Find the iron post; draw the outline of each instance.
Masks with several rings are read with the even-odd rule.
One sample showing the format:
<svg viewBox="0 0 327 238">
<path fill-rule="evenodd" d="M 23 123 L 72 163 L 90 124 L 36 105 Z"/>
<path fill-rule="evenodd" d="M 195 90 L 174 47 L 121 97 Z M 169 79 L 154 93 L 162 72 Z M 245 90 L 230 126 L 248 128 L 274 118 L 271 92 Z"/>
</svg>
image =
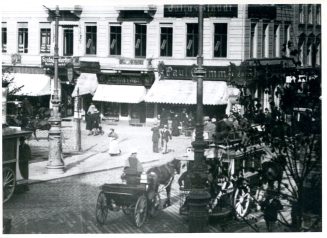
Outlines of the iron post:
<svg viewBox="0 0 327 238">
<path fill-rule="evenodd" d="M 58 81 L 58 61 L 59 57 L 58 52 L 58 39 L 59 17 L 59 8 L 60 7 L 56 6 L 55 15 L 55 34 L 54 57 L 54 91 L 51 99 L 52 107 L 52 114 L 49 120 L 51 127 L 49 131 L 49 154 L 48 161 L 47 165 L 48 173 L 64 173 L 64 163 L 62 155 L 62 149 L 61 126 L 61 116 L 59 110 L 60 101 L 58 87 L 59 82 Z"/>
<path fill-rule="evenodd" d="M 189 197 L 189 232 L 195 233 L 196 232 L 208 232 L 208 220 L 209 216 L 208 211 L 208 202 L 210 198 L 210 194 L 208 192 L 205 188 L 206 183 L 208 175 L 207 168 L 205 161 L 204 153 L 204 149 L 206 145 L 204 141 L 203 134 L 204 129 L 203 126 L 203 79 L 206 72 L 203 67 L 203 9 L 201 5 L 199 5 L 198 27 L 199 31 L 199 41 L 198 49 L 197 66 L 194 71 L 193 75 L 197 82 L 197 100 L 196 123 L 196 132 L 195 141 L 191 144 L 194 148 L 194 163 L 191 169 L 191 178 L 192 188 Z"/>
</svg>

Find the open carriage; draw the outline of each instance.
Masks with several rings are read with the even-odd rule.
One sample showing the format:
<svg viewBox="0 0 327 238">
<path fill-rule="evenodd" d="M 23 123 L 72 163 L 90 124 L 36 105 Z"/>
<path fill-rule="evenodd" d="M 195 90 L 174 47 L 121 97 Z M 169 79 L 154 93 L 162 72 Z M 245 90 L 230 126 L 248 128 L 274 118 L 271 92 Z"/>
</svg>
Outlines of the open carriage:
<svg viewBox="0 0 327 238">
<path fill-rule="evenodd" d="M 258 189 L 261 185 L 261 176 L 260 172 L 262 168 L 262 164 L 269 159 L 269 155 L 267 155 L 267 148 L 262 144 L 249 145 L 243 149 L 239 145 L 239 140 L 236 135 L 231 135 L 230 137 L 229 143 L 211 143 L 205 151 L 205 156 L 208 167 L 209 173 L 207 185 L 207 189 L 211 196 L 209 203 L 209 216 L 222 216 L 233 213 L 237 219 L 244 219 L 249 213 L 251 208 L 256 202 L 255 196 L 256 198 L 258 195 Z M 180 188 L 180 215 L 188 215 L 187 202 L 187 197 L 190 189 Z M 192 147 L 187 149 L 192 152 Z"/>
<path fill-rule="evenodd" d="M 3 128 L 2 139 L 2 156 L 3 160 L 2 164 L 3 184 L 3 202 L 7 202 L 13 195 L 16 189 L 17 185 L 22 185 L 28 183 L 28 179 L 22 171 L 23 169 L 23 161 L 20 161 L 21 158 L 19 146 L 20 146 L 20 137 L 30 137 L 32 132 L 28 131 L 22 131 L 18 129 L 14 128 L 7 127 Z M 31 155 L 24 155 L 27 156 Z"/>
</svg>

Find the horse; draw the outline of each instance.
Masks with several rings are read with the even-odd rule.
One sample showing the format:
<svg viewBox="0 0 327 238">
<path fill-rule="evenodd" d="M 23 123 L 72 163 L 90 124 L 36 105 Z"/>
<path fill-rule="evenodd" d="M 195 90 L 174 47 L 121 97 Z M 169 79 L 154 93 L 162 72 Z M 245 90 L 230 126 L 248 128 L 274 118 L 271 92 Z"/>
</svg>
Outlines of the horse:
<svg viewBox="0 0 327 238">
<path fill-rule="evenodd" d="M 181 161 L 176 159 L 173 159 L 173 160 L 163 165 L 150 168 L 146 173 L 147 173 L 149 180 L 149 190 L 155 192 L 153 193 L 157 193 L 159 188 L 159 185 L 165 185 L 165 187 L 167 195 L 167 199 L 163 207 L 167 207 L 171 205 L 170 198 L 171 187 L 173 179 L 174 179 L 175 171 L 179 174 L 180 174 L 181 168 Z"/>
<path fill-rule="evenodd" d="M 38 139 L 36 135 L 36 130 L 45 130 L 49 131 L 51 127 L 51 124 L 46 119 L 42 119 L 34 118 L 36 119 L 32 119 L 28 120 L 28 122 L 25 128 L 32 131 L 36 140 L 38 141 Z M 48 141 L 49 139 L 49 134 L 48 136 Z"/>
</svg>

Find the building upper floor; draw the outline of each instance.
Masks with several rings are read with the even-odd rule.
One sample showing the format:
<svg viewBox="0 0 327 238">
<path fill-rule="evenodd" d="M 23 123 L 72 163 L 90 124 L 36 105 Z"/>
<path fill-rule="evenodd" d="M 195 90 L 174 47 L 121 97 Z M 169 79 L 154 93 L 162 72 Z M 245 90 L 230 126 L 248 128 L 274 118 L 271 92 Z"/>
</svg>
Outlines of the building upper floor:
<svg viewBox="0 0 327 238">
<path fill-rule="evenodd" d="M 131 59 L 144 60 L 144 65 L 148 64 L 150 58 L 152 63 L 162 61 L 166 64 L 185 65 L 195 64 L 198 53 L 199 30 L 198 21 L 198 9 L 196 5 L 167 5 L 155 6 L 151 5 L 137 6 L 85 6 L 59 7 L 58 24 L 58 35 L 55 28 L 55 7 L 47 8 L 41 5 L 31 10 L 17 9 L 2 9 L 2 49 L 3 63 L 12 64 L 12 55 L 20 55 L 22 65 L 41 65 L 41 56 L 52 56 L 54 52 L 54 46 L 57 37 L 59 56 L 78 57 L 83 60 L 100 62 L 101 67 L 109 69 L 116 65 L 123 59 Z M 221 5 L 204 5 L 203 47 L 204 65 L 227 65 L 231 62 L 237 64 L 247 59 L 256 58 L 269 58 L 290 57 L 297 49 L 297 58 L 301 59 L 301 65 L 320 64 L 320 37 L 321 11 L 320 5 L 261 5 L 225 4 Z"/>
</svg>

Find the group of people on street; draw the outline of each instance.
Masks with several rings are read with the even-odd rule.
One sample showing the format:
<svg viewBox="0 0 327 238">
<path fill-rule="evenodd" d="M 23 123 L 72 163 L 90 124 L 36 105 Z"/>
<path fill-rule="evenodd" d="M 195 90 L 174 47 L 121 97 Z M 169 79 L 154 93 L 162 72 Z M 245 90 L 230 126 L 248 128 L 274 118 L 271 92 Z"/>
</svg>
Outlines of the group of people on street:
<svg viewBox="0 0 327 238">
<path fill-rule="evenodd" d="M 159 142 L 161 142 L 162 153 L 164 154 L 168 153 L 168 144 L 169 140 L 172 140 L 172 136 L 169 130 L 167 125 L 164 125 L 163 128 L 161 128 L 159 127 L 157 122 L 155 122 L 154 125 L 155 126 L 151 128 L 152 133 L 153 151 L 155 153 L 159 153 Z"/>
</svg>

